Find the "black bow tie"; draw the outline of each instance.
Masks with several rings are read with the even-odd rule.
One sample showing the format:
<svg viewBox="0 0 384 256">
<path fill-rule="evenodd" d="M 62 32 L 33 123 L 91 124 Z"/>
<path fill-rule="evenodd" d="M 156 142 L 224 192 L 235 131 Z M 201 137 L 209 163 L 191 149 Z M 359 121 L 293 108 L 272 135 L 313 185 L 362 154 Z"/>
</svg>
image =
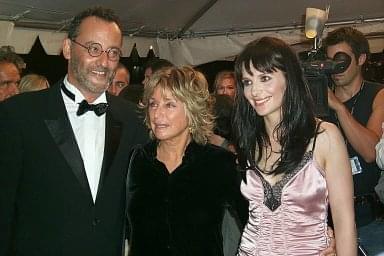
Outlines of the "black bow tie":
<svg viewBox="0 0 384 256">
<path fill-rule="evenodd" d="M 85 100 L 83 100 L 79 105 L 79 107 L 76 114 L 79 116 L 80 116 L 87 112 L 88 111 L 94 111 L 94 112 L 97 116 L 101 116 L 102 115 L 106 112 L 108 105 L 107 103 L 90 104 Z"/>
<path fill-rule="evenodd" d="M 79 107 L 76 113 L 78 116 L 82 115 L 88 111 L 94 111 L 94 112 L 97 116 L 101 116 L 102 115 L 106 112 L 108 105 L 107 103 L 90 104 L 85 100 L 83 100 L 79 105 Z M 75 95 L 66 88 L 64 84 L 63 84 L 61 88 L 64 93 L 65 94 L 71 99 L 74 101 L 75 101 Z"/>
</svg>

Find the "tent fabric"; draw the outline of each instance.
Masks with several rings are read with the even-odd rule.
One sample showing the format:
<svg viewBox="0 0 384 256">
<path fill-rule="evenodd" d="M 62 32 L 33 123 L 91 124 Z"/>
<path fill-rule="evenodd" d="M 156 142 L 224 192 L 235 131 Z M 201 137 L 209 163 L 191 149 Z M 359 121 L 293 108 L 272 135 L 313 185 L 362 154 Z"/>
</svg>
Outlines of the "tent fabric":
<svg viewBox="0 0 384 256">
<path fill-rule="evenodd" d="M 123 56 L 129 56 L 135 43 L 139 56 L 145 57 L 151 45 L 157 56 L 167 59 L 178 65 L 198 65 L 216 60 L 231 59 L 250 41 L 264 35 L 277 36 L 301 49 L 311 47 L 311 43 L 305 43 L 303 29 L 307 7 L 323 10 L 330 6 L 328 18 L 326 22 L 326 30 L 334 28 L 339 25 L 354 26 L 367 34 L 372 33 L 381 34 L 381 38 L 370 38 L 372 52 L 381 52 L 383 47 L 384 29 L 384 0 L 350 0 L 346 1 L 312 0 L 243 0 L 239 1 L 227 0 L 131 0 L 127 1 L 117 0 L 16 0 L 0 1 L 0 45 L 13 45 L 18 53 L 28 53 L 38 36 L 47 54 L 59 54 L 63 39 L 71 19 L 79 12 L 94 5 L 100 5 L 113 9 L 120 18 L 124 41 L 122 49 Z"/>
<path fill-rule="evenodd" d="M 156 56 L 167 59 L 177 65 L 198 65 L 217 60 L 224 60 L 233 59 L 247 43 L 261 36 L 272 36 L 280 38 L 284 40 L 288 43 L 296 45 L 295 47 L 301 50 L 309 49 L 311 45 L 299 43 L 306 40 L 302 29 L 295 29 L 279 31 L 223 35 L 194 38 L 169 39 L 129 36 L 124 36 L 122 51 L 125 57 L 129 56 L 135 43 L 138 52 L 141 57 L 146 56 L 150 47 L 152 46 Z M 62 41 L 67 36 L 65 32 L 17 27 L 10 21 L 0 21 L 0 34 L 5 36 L 0 36 L 0 45 L 10 45 L 14 47 L 16 52 L 22 54 L 28 54 L 38 36 L 46 53 L 50 55 L 58 55 L 61 53 Z M 370 23 L 355 24 L 354 27 L 366 34 L 380 31 L 384 31 L 384 22 Z M 384 43 L 384 38 L 369 38 L 371 52 L 379 52 L 383 51 Z M 324 35 L 335 28 L 325 28 Z"/>
<path fill-rule="evenodd" d="M 59 55 L 61 52 L 63 40 L 67 37 L 67 32 L 62 32 L 38 29 L 23 28 L 14 26 L 13 22 L 7 21 L 0 21 L 0 34 L 5 36 L 0 37 L 0 45 L 10 45 L 14 47 L 16 52 L 22 54 L 27 54 L 31 49 L 38 36 L 44 49 L 48 55 Z M 122 51 L 124 57 L 129 56 L 133 47 L 136 42 L 136 47 L 140 56 L 145 56 L 147 53 L 150 46 L 154 46 L 154 51 L 158 54 L 157 42 L 157 38 L 132 37 L 128 36 L 124 36 Z"/>
</svg>

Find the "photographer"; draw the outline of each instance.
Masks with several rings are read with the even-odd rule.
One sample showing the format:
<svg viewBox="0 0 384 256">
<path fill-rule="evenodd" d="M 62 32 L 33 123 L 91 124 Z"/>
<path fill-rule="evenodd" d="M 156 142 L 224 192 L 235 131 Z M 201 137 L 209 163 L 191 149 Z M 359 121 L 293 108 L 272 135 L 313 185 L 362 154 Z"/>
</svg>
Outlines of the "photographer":
<svg viewBox="0 0 384 256">
<path fill-rule="evenodd" d="M 374 190 L 379 178 L 380 172 L 375 163 L 375 146 L 378 142 L 381 135 L 381 125 L 384 120 L 384 86 L 363 80 L 362 68 L 368 57 L 369 53 L 369 47 L 368 42 L 362 33 L 355 29 L 350 27 L 343 27 L 330 32 L 324 42 L 326 54 L 329 58 L 333 59 L 337 52 L 342 52 L 347 54 L 352 58 L 349 67 L 342 73 L 331 75 L 334 85 L 334 90 L 328 89 L 328 104 L 330 108 L 329 120 L 337 125 L 342 132 L 348 148 L 354 182 L 355 206 L 355 213 L 359 236 L 361 244 L 367 249 L 370 255 L 377 255 L 374 253 L 384 251 L 384 237 L 373 234 L 384 228 L 384 225 L 375 221 L 378 208 L 378 202 Z"/>
</svg>

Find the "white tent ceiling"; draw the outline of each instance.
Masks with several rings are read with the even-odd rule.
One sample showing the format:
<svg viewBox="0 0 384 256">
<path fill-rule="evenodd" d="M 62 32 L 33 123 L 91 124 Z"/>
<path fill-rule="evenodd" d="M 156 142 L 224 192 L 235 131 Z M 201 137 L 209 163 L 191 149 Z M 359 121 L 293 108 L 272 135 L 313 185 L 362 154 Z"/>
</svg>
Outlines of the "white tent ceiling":
<svg viewBox="0 0 384 256">
<path fill-rule="evenodd" d="M 28 53 L 38 35 L 47 54 L 59 54 L 61 50 L 61 43 L 65 35 L 66 28 L 70 20 L 76 13 L 89 6 L 100 5 L 114 9 L 121 19 L 123 24 L 124 39 L 123 56 L 129 56 L 133 46 L 136 43 L 139 54 L 145 57 L 151 44 L 157 56 L 171 60 L 176 64 L 185 64 L 196 65 L 219 59 L 230 58 L 237 54 L 246 43 L 261 35 L 270 35 L 279 37 L 293 44 L 297 44 L 305 40 L 303 29 L 305 9 L 311 7 L 325 9 L 326 5 L 330 3 L 330 13 L 326 31 L 332 30 L 336 25 L 354 25 L 364 33 L 374 36 L 370 38 L 371 50 L 375 52 L 382 51 L 384 44 L 384 0 L 257 0 L 107 0 L 0 0 L 0 45 L 13 45 L 18 53 Z"/>
</svg>

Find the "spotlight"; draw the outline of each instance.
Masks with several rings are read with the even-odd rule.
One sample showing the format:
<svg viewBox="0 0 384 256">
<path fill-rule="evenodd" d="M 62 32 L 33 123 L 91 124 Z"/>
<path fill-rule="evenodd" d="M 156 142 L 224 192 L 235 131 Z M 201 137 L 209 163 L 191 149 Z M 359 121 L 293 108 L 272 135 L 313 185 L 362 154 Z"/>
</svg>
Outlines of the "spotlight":
<svg viewBox="0 0 384 256">
<path fill-rule="evenodd" d="M 321 37 L 324 27 L 326 20 L 327 22 L 329 10 L 329 6 L 324 10 L 313 8 L 307 8 L 306 11 L 305 33 L 306 37 L 311 39 L 317 37 Z"/>
</svg>

